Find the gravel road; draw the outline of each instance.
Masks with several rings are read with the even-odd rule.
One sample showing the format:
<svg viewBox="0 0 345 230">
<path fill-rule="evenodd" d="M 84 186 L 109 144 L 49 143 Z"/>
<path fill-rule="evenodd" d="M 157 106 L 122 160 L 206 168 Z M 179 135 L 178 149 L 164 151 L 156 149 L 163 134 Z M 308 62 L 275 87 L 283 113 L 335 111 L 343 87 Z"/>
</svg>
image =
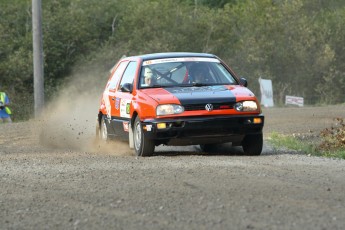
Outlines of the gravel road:
<svg viewBox="0 0 345 230">
<path fill-rule="evenodd" d="M 124 143 L 114 143 L 104 147 L 92 141 L 93 125 L 92 118 L 79 117 L 55 122 L 56 126 L 42 125 L 43 121 L 20 122 L 11 124 L 1 124 L 0 145 L 0 229 L 248 229 L 345 229 L 345 160 L 312 157 L 285 150 L 273 150 L 266 141 L 270 133 L 275 132 L 289 134 L 296 133 L 317 135 L 319 131 L 332 125 L 334 117 L 345 117 L 345 105 L 341 106 L 263 109 L 266 119 L 264 131 L 265 147 L 262 155 L 257 157 L 239 155 L 242 150 L 225 145 L 217 154 L 207 155 L 203 153 L 196 147 L 158 147 L 158 155 L 147 158 L 136 158 Z"/>
</svg>

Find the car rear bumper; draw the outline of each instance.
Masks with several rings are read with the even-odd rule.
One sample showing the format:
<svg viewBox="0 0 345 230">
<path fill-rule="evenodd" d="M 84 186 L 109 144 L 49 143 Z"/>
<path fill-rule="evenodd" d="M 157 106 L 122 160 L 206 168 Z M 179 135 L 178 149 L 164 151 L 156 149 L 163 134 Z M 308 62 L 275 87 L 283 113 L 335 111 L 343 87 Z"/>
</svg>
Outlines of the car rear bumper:
<svg viewBox="0 0 345 230">
<path fill-rule="evenodd" d="M 264 123 L 264 116 L 260 114 L 258 115 L 226 116 L 199 117 L 168 119 L 144 120 L 142 123 L 145 134 L 147 138 L 155 140 L 156 144 L 177 145 L 209 144 L 210 143 L 241 142 L 245 135 L 250 134 L 261 134 Z M 262 123 L 254 123 L 254 118 L 260 118 Z M 159 124 L 165 124 L 166 128 L 158 128 Z"/>
</svg>

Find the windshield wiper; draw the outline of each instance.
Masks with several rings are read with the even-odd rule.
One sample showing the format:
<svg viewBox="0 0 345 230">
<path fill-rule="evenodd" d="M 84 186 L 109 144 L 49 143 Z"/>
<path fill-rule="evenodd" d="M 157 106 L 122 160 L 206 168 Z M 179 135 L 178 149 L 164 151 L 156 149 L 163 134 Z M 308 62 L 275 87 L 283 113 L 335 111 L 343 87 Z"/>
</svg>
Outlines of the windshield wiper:
<svg viewBox="0 0 345 230">
<path fill-rule="evenodd" d="M 163 85 L 155 84 L 150 86 L 144 87 L 147 88 L 163 88 L 176 87 L 173 85 Z"/>
<path fill-rule="evenodd" d="M 204 86 L 209 86 L 213 84 L 199 83 L 193 82 L 192 85 L 193 86 L 199 87 Z"/>
</svg>

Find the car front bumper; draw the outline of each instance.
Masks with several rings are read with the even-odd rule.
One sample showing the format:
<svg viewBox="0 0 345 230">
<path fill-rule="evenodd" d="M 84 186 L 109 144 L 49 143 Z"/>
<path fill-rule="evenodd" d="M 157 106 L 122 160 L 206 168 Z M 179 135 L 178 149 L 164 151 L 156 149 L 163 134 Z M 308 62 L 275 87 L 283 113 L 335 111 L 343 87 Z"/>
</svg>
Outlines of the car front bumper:
<svg viewBox="0 0 345 230">
<path fill-rule="evenodd" d="M 250 134 L 262 134 L 262 131 L 264 123 L 264 116 L 260 114 L 258 115 L 225 116 L 199 117 L 187 117 L 171 119 L 166 119 L 144 120 L 142 123 L 143 129 L 147 138 L 155 140 L 155 144 L 178 145 L 210 144 L 213 143 L 223 143 L 230 142 L 237 143 L 241 142 L 245 135 Z M 255 123 L 254 120 L 260 120 L 262 121 L 259 123 Z M 157 127 L 161 126 L 161 128 Z"/>
</svg>

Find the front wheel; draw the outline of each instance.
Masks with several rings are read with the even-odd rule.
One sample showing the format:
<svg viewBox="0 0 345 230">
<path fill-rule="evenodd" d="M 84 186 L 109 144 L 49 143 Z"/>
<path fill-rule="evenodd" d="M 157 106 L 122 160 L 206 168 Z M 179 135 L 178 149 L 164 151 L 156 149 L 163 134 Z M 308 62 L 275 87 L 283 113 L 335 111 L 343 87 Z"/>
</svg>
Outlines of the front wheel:
<svg viewBox="0 0 345 230">
<path fill-rule="evenodd" d="M 258 134 L 254 134 L 246 135 L 242 141 L 242 147 L 245 154 L 250 155 L 260 155 L 262 151 L 263 143 L 263 137 L 262 133 Z"/>
<path fill-rule="evenodd" d="M 216 152 L 219 146 L 218 144 L 204 144 L 200 145 L 200 147 L 203 152 L 212 153 Z"/>
<path fill-rule="evenodd" d="M 153 153 L 155 148 L 154 141 L 147 138 L 143 130 L 139 117 L 137 116 L 134 123 L 133 136 L 134 144 L 134 148 L 137 156 L 143 156 L 143 157 L 147 156 L 151 156 Z"/>
</svg>

